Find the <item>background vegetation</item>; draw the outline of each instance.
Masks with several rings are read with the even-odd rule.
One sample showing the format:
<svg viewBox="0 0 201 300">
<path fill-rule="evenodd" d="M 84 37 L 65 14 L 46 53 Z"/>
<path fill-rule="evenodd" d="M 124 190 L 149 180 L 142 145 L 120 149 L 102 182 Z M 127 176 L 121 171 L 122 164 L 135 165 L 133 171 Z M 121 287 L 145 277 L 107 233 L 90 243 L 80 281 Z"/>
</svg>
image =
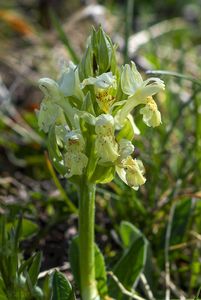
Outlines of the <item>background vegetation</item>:
<svg viewBox="0 0 201 300">
<path fill-rule="evenodd" d="M 141 278 L 137 288 L 150 300 L 148 284 L 156 299 L 164 299 L 170 291 L 170 298 L 183 299 L 198 299 L 201 282 L 201 126 L 201 8 L 199 0 L 189 1 L 172 0 L 160 1 L 64 1 L 24 1 L 11 0 L 0 4 L 0 110 L 0 214 L 7 217 L 7 229 L 16 223 L 19 215 L 23 215 L 20 250 L 26 260 L 33 253 L 41 249 L 43 255 L 41 272 L 57 266 L 66 273 L 69 279 L 73 281 L 68 262 L 68 250 L 71 239 L 77 232 L 77 214 L 69 205 L 69 200 L 78 206 L 75 188 L 67 181 L 57 176 L 53 169 L 46 153 L 46 137 L 38 129 L 35 111 L 39 106 L 42 96 L 37 87 L 37 79 L 46 76 L 57 78 L 60 65 L 67 60 L 78 60 L 83 51 L 92 25 L 97 27 L 100 23 L 118 45 L 119 64 L 133 59 L 146 78 L 148 72 L 158 70 L 158 75 L 166 82 L 166 93 L 157 99 L 162 115 L 163 125 L 155 129 L 147 128 L 138 117 L 135 121 L 143 134 L 135 137 L 135 145 L 146 168 L 147 183 L 137 193 L 130 189 L 117 179 L 110 184 L 98 187 L 96 219 L 96 241 L 103 252 L 110 269 L 118 259 L 126 243 L 123 231 L 126 226 L 125 221 L 132 223 L 148 241 L 149 260 L 145 267 L 146 282 Z M 4 249 L 1 243 L 1 256 Z"/>
</svg>

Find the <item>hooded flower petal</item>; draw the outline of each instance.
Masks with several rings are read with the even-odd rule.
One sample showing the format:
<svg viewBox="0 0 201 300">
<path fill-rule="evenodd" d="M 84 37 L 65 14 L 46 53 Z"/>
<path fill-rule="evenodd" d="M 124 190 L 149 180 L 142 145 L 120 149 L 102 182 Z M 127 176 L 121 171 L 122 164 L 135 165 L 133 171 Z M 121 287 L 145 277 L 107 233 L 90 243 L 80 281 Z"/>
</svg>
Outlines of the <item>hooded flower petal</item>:
<svg viewBox="0 0 201 300">
<path fill-rule="evenodd" d="M 57 109 L 61 108 L 70 122 L 71 126 L 75 128 L 76 128 L 76 124 L 74 118 L 75 113 L 76 109 L 72 107 L 68 100 L 66 99 L 59 86 L 58 83 L 53 80 L 49 78 L 43 78 L 39 80 L 39 87 L 44 94 L 45 96 L 44 103 L 44 105 L 42 101 L 41 107 L 41 111 L 39 112 L 43 115 L 41 115 L 44 120 L 46 123 L 45 119 L 53 119 L 49 112 L 55 116 L 57 113 Z M 46 131 L 46 133 L 49 126 L 44 124 L 43 127 Z"/>
<path fill-rule="evenodd" d="M 120 157 L 119 160 L 121 161 L 125 159 L 132 154 L 134 150 L 134 145 L 131 143 L 132 142 L 126 139 L 121 139 L 119 142 L 119 153 Z"/>
<path fill-rule="evenodd" d="M 81 88 L 83 88 L 87 85 L 93 85 L 98 88 L 105 89 L 106 89 L 112 86 L 115 87 L 116 87 L 116 78 L 117 77 L 113 76 L 112 72 L 107 72 L 109 73 L 104 73 L 99 76 L 95 77 L 90 77 L 84 80 L 81 84 Z"/>
<path fill-rule="evenodd" d="M 74 96 L 81 100 L 83 99 L 83 93 L 80 87 L 80 82 L 79 78 L 78 71 L 77 67 L 71 61 L 69 64 L 69 67 L 64 70 L 59 81 L 59 87 L 65 96 Z"/>
<path fill-rule="evenodd" d="M 143 82 L 143 80 L 140 74 L 137 70 L 136 66 L 134 62 L 131 62 L 131 66 L 127 64 L 123 67 L 123 70 L 121 76 L 121 83 L 122 91 L 127 95 L 133 95 L 138 88 L 142 86 Z"/>
<path fill-rule="evenodd" d="M 43 78 L 38 81 L 39 85 L 39 87 L 44 94 L 46 98 L 52 98 L 53 103 L 54 102 L 58 100 L 58 98 L 60 98 L 59 86 L 57 82 L 49 78 Z"/>
</svg>

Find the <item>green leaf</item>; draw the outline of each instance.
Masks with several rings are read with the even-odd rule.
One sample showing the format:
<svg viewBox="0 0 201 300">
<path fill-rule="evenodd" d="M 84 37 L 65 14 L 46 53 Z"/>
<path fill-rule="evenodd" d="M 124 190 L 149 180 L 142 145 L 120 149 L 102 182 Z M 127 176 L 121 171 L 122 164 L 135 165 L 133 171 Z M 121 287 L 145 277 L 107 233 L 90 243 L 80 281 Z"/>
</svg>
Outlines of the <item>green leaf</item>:
<svg viewBox="0 0 201 300">
<path fill-rule="evenodd" d="M 32 283 L 33 286 L 35 286 L 37 282 L 39 272 L 40 272 L 41 263 L 42 259 L 42 254 L 43 253 L 39 252 L 34 256 L 34 258 L 28 272 L 29 272 L 30 279 Z"/>
<path fill-rule="evenodd" d="M 197 294 L 194 299 L 195 300 L 199 300 L 200 299 L 201 289 L 201 285 L 198 290 Z"/>
<path fill-rule="evenodd" d="M 72 48 L 72 44 L 69 40 L 60 23 L 58 18 L 52 8 L 51 10 L 50 8 L 49 13 L 50 17 L 54 27 L 58 34 L 60 40 L 63 44 L 65 46 L 74 62 L 77 63 L 79 62 L 79 59 L 77 55 L 75 50 Z"/>
<path fill-rule="evenodd" d="M 100 250 L 96 244 L 95 245 L 95 276 L 97 283 L 97 288 L 100 295 L 101 296 L 103 297 L 107 295 L 108 293 L 107 282 L 107 278 L 106 274 L 104 258 Z"/>
<path fill-rule="evenodd" d="M 23 219 L 22 221 L 22 225 L 21 238 L 24 239 L 28 238 L 29 237 L 38 232 L 39 228 L 39 227 L 36 223 L 26 219 Z"/>
<path fill-rule="evenodd" d="M 172 222 L 171 227 L 171 232 L 169 245 L 173 245 L 177 244 L 182 243 L 185 237 L 186 231 L 188 227 L 188 223 L 192 214 L 193 202 L 191 199 L 184 199 L 186 200 L 182 200 L 175 204 L 173 208 L 173 216 L 171 222 Z"/>
<path fill-rule="evenodd" d="M 145 238 L 142 236 L 133 241 L 129 248 L 126 249 L 123 255 L 117 263 L 114 268 L 113 271 L 116 276 L 126 289 L 131 290 L 132 286 L 136 284 L 138 279 L 140 275 L 143 271 L 146 261 L 147 255 L 147 249 L 148 243 Z M 114 298 L 120 300 L 125 298 L 125 297 L 122 293 L 117 287 L 116 283 L 110 278 L 109 283 L 109 294 Z"/>
<path fill-rule="evenodd" d="M 131 244 L 135 242 L 138 238 L 142 237 L 146 240 L 147 246 L 146 253 L 147 251 L 147 256 L 145 265 L 143 269 L 144 276 L 145 276 L 148 283 L 151 289 L 153 289 L 153 278 L 152 274 L 153 270 L 152 259 L 152 252 L 151 247 L 149 243 L 146 239 L 142 232 L 135 226 L 131 223 L 126 221 L 122 221 L 120 225 L 120 234 L 123 244 L 124 248 L 127 248 L 131 246 Z"/>
<path fill-rule="evenodd" d="M 67 279 L 61 272 L 55 271 L 53 277 L 53 295 L 52 300 L 74 300 L 76 299 L 73 292 L 71 285 Z"/>
<path fill-rule="evenodd" d="M 31 221 L 24 218 L 23 220 L 22 218 L 22 222 L 20 225 L 19 221 L 15 221 L 14 224 L 15 228 L 16 226 L 15 241 L 15 246 L 17 242 L 20 239 L 25 239 L 29 237 L 38 232 L 39 228 L 39 226 L 35 223 Z M 13 223 L 8 223 L 7 222 L 6 227 L 7 232 L 11 232 L 10 231 L 13 227 Z"/>
<path fill-rule="evenodd" d="M 2 278 L 0 276 L 0 300 L 8 300 L 8 299 L 5 294 L 4 292 L 5 288 L 5 285 Z"/>
<path fill-rule="evenodd" d="M 104 258 L 100 250 L 96 244 L 94 245 L 95 249 L 95 275 L 97 283 L 97 287 L 99 294 L 103 297 L 108 294 L 107 285 L 107 278 L 105 269 L 105 265 Z M 69 256 L 72 272 L 73 273 L 76 284 L 80 290 L 80 281 L 79 260 L 79 243 L 78 236 L 76 236 L 72 241 L 69 250 Z"/>
<path fill-rule="evenodd" d="M 5 294 L 1 291 L 0 292 L 0 300 L 8 300 L 8 299 Z"/>
<path fill-rule="evenodd" d="M 46 274 L 46 275 L 43 281 L 42 287 L 44 298 L 43 300 L 47 300 L 51 299 L 52 291 L 52 274 Z"/>
<path fill-rule="evenodd" d="M 20 216 L 17 222 L 17 224 L 14 237 L 14 247 L 16 253 L 18 250 L 20 237 L 22 234 L 22 216 Z"/>
<path fill-rule="evenodd" d="M 142 233 L 131 223 L 126 221 L 122 221 L 120 225 L 120 234 L 123 244 L 125 248 L 129 247 L 132 243 L 140 237 L 142 236 Z"/>
</svg>

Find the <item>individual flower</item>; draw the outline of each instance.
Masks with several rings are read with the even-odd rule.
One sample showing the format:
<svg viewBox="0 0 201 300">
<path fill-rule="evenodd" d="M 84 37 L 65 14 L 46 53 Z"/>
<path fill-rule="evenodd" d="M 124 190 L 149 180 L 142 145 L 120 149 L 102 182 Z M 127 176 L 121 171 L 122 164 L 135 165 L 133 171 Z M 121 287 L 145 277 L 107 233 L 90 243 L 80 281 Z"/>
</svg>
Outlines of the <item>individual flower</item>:
<svg viewBox="0 0 201 300">
<path fill-rule="evenodd" d="M 41 104 L 40 110 L 38 113 L 39 122 L 40 128 L 44 130 L 47 133 L 51 125 L 53 125 L 58 115 L 58 109 L 60 113 L 61 109 L 69 121 L 71 126 L 72 127 L 76 127 L 75 122 L 74 115 L 75 117 L 75 108 L 73 108 L 69 101 L 65 97 L 63 93 L 60 88 L 59 84 L 55 81 L 49 78 L 43 78 L 39 80 L 39 87 L 44 94 L 45 96 Z"/>
<path fill-rule="evenodd" d="M 146 104 L 147 100 L 147 97 L 153 96 L 154 95 L 165 88 L 164 82 L 161 79 L 152 77 L 144 81 L 143 80 L 134 63 L 135 62 L 131 62 L 131 66 L 127 64 L 124 66 L 122 71 L 121 78 L 121 87 L 124 94 L 128 95 L 128 98 L 126 102 L 120 109 L 118 112 L 118 119 L 121 125 L 124 121 L 126 119 L 128 115 L 134 108 L 135 107 L 140 104 Z"/>
<path fill-rule="evenodd" d="M 66 147 L 66 152 L 64 155 L 64 164 L 67 168 L 69 172 L 65 175 L 67 178 L 71 177 L 75 175 L 82 175 L 83 173 L 83 169 L 87 166 L 88 160 L 87 156 L 83 153 L 85 146 L 84 138 L 83 137 L 79 131 L 69 131 L 65 136 L 64 140 Z"/>
<path fill-rule="evenodd" d="M 126 159 L 122 160 L 120 164 L 117 167 L 116 165 L 116 170 L 118 175 L 121 179 L 123 181 L 129 186 L 136 190 L 138 190 L 139 186 L 143 185 L 146 181 L 146 178 L 142 175 L 144 175 L 144 167 L 141 161 L 136 159 L 134 159 L 130 156 L 129 155 Z"/>
<path fill-rule="evenodd" d="M 103 112 L 108 113 L 109 110 L 112 105 L 116 99 L 115 94 L 116 96 L 116 77 L 112 75 L 112 72 L 107 72 L 109 73 L 104 73 L 99 76 L 95 77 L 90 77 L 86 79 L 82 82 L 81 87 L 83 88 L 87 85 L 94 85 L 95 90 L 96 100 L 100 108 Z"/>
<path fill-rule="evenodd" d="M 100 158 L 99 163 L 113 162 L 116 161 L 119 155 L 118 152 L 118 145 L 116 141 L 115 140 L 114 129 L 115 131 L 114 124 L 114 120 L 112 116 L 108 114 L 100 114 L 96 119 L 95 127 L 95 131 L 97 135 L 95 143 L 95 149 L 97 153 L 97 156 Z"/>
<path fill-rule="evenodd" d="M 143 120 L 146 125 L 150 127 L 155 127 L 160 125 L 161 123 L 161 115 L 160 111 L 159 111 L 156 103 L 153 99 L 152 97 L 147 97 L 146 104 L 140 111 L 140 112 L 143 116 Z"/>
</svg>

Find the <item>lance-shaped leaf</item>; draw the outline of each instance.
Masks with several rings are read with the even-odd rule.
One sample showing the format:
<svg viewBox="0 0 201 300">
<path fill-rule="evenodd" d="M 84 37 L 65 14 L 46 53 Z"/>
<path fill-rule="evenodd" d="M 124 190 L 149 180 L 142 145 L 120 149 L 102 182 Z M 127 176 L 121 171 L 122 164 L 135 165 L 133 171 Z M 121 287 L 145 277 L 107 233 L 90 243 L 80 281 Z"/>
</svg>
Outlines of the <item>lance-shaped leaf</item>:
<svg viewBox="0 0 201 300">
<path fill-rule="evenodd" d="M 67 279 L 61 272 L 55 271 L 53 275 L 53 279 L 52 283 L 53 287 L 53 293 L 52 300 L 75 300 L 74 292 L 73 291 L 71 285 Z"/>
<path fill-rule="evenodd" d="M 132 242 L 132 244 L 125 250 L 123 255 L 120 259 L 115 266 L 113 270 L 114 274 L 116 275 L 118 279 L 123 285 L 127 290 L 132 290 L 131 289 L 135 284 L 138 280 L 140 275 L 143 271 L 146 262 L 147 252 L 147 246 L 148 244 L 146 240 L 143 236 L 140 236 Z M 109 294 L 115 299 L 121 300 L 126 298 L 118 288 L 115 282 L 110 277 L 109 284 Z"/>
</svg>

